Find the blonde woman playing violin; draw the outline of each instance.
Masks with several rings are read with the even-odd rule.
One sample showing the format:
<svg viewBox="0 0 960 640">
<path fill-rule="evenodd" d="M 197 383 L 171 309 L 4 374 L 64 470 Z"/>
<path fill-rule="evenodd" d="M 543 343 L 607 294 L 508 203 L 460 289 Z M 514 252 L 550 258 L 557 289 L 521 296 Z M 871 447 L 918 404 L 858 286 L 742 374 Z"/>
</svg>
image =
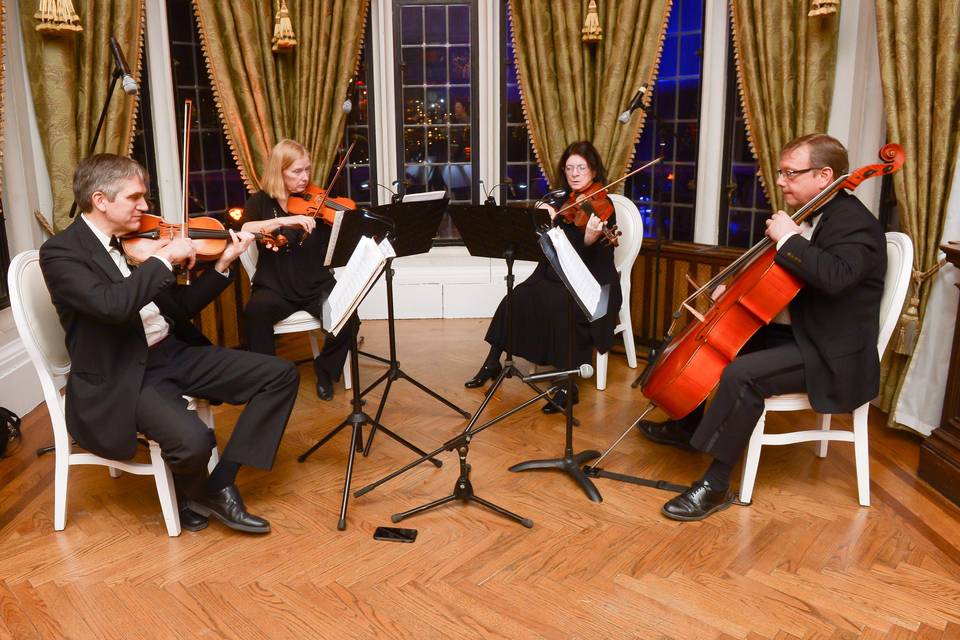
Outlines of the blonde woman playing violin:
<svg viewBox="0 0 960 640">
<path fill-rule="evenodd" d="M 273 355 L 275 351 L 273 325 L 297 310 L 305 310 L 318 318 L 322 318 L 322 306 L 336 282 L 332 271 L 323 265 L 331 229 L 309 216 L 287 214 L 287 203 L 290 196 L 304 191 L 309 183 L 312 166 L 307 150 L 298 142 L 287 139 L 276 144 L 271 153 L 262 183 L 262 190 L 249 198 L 244 208 L 243 231 L 283 234 L 287 239 L 286 247 L 276 251 L 260 251 L 250 299 L 244 311 L 249 347 L 251 351 Z M 322 351 L 314 361 L 317 395 L 325 401 L 333 398 L 333 380 L 338 379 L 348 353 L 351 337 L 360 324 L 355 315 L 347 328 L 335 336 L 327 334 Z"/>
</svg>

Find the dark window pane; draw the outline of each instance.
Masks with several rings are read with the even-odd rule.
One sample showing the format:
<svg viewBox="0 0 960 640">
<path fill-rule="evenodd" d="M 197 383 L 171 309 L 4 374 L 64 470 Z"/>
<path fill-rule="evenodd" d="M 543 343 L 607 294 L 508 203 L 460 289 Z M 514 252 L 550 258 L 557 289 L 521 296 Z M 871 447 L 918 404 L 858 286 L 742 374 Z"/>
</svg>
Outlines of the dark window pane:
<svg viewBox="0 0 960 640">
<path fill-rule="evenodd" d="M 427 87 L 425 94 L 425 105 L 426 119 L 427 123 L 448 123 L 448 107 L 449 109 L 448 97 L 446 88 L 441 88 Z"/>
<path fill-rule="evenodd" d="M 470 130 L 470 126 L 450 126 L 450 161 L 456 162 L 459 161 L 469 161 L 471 152 Z"/>
<path fill-rule="evenodd" d="M 701 48 L 702 36 L 698 33 L 689 35 L 685 35 L 680 38 L 679 74 L 685 76 L 699 76 L 701 71 L 700 67 L 702 54 Z"/>
<path fill-rule="evenodd" d="M 423 34 L 423 8 L 418 6 L 404 6 L 401 10 L 401 44 L 418 44 L 422 42 Z"/>
<path fill-rule="evenodd" d="M 424 105 L 424 96 L 422 88 L 403 88 L 404 103 L 403 106 L 404 111 L 403 116 L 403 120 L 405 124 L 421 124 L 426 122 L 426 115 Z"/>
<path fill-rule="evenodd" d="M 425 150 L 424 146 L 425 142 L 424 133 L 424 129 L 420 127 L 404 127 L 404 149 L 405 153 L 404 160 L 408 163 L 417 163 L 425 160 Z"/>
<path fill-rule="evenodd" d="M 468 43 L 470 39 L 470 26 L 469 7 L 464 5 L 455 5 L 448 8 L 449 43 L 453 44 Z"/>
<path fill-rule="evenodd" d="M 447 84 L 447 52 L 445 47 L 427 47 L 425 50 L 425 78 L 427 84 Z"/>
<path fill-rule="evenodd" d="M 520 162 L 525 162 L 527 159 L 528 136 L 526 127 L 512 126 L 508 128 L 507 141 L 507 161 Z"/>
<path fill-rule="evenodd" d="M 691 165 L 678 165 L 675 170 L 674 189 L 674 201 L 680 203 L 693 204 L 696 193 L 696 184 L 694 167 Z"/>
<path fill-rule="evenodd" d="M 450 52 L 449 67 L 449 80 L 451 84 L 469 84 L 470 80 L 470 49 L 467 47 L 451 47 L 449 51 Z"/>
<path fill-rule="evenodd" d="M 677 36 L 673 35 L 667 35 L 664 40 L 659 70 L 659 76 L 664 78 L 677 76 L 678 65 L 678 45 Z"/>
<path fill-rule="evenodd" d="M 429 44 L 445 43 L 447 38 L 446 23 L 446 7 L 442 6 L 426 6 L 424 10 L 425 37 L 423 41 Z"/>
<path fill-rule="evenodd" d="M 218 131 L 201 132 L 203 163 L 203 170 L 208 171 L 213 170 L 218 171 L 225 168 L 224 161 L 222 154 L 222 141 L 223 135 Z M 197 153 L 201 152 L 198 148 Z"/>
<path fill-rule="evenodd" d="M 419 47 L 404 47 L 402 50 L 402 81 L 404 85 L 419 85 L 423 83 L 424 74 L 423 63 L 423 50 Z"/>
<path fill-rule="evenodd" d="M 694 232 L 694 212 L 692 207 L 682 207 L 678 206 L 673 208 L 673 230 L 672 240 L 689 242 L 693 240 Z"/>
<path fill-rule="evenodd" d="M 682 0 L 679 7 L 674 3 L 673 12 L 679 9 L 681 14 L 680 29 L 684 31 L 700 31 L 702 27 L 703 13 L 703 0 Z"/>
<path fill-rule="evenodd" d="M 750 243 L 751 225 L 752 221 L 750 211 L 731 210 L 729 215 L 728 232 L 727 239 L 729 246 L 742 247 L 749 247 Z"/>
<path fill-rule="evenodd" d="M 432 163 L 444 163 L 448 161 L 447 134 L 446 127 L 430 127 L 426 129 L 428 161 Z"/>
</svg>

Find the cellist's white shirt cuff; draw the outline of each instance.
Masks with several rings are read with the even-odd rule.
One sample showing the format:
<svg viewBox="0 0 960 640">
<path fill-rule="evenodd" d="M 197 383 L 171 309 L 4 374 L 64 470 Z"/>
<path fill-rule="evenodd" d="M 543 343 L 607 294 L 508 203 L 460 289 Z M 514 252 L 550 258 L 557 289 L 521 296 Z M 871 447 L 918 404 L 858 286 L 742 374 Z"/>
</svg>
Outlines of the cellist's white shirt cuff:
<svg viewBox="0 0 960 640">
<path fill-rule="evenodd" d="M 776 250 L 777 248 L 778 252 L 785 242 L 791 237 L 799 234 L 799 232 L 791 231 L 786 234 L 779 239 L 776 245 Z"/>
</svg>

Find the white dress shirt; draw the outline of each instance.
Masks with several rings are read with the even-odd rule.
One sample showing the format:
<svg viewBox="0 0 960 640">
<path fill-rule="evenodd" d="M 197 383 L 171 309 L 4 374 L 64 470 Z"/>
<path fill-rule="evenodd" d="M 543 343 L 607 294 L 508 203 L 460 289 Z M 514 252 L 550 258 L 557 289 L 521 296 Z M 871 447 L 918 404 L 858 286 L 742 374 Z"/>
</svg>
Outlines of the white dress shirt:
<svg viewBox="0 0 960 640">
<path fill-rule="evenodd" d="M 818 214 L 815 218 L 806 220 L 800 224 L 800 232 L 790 232 L 781 237 L 776 246 L 778 251 L 789 238 L 798 233 L 803 237 L 809 240 L 812 236 L 814 230 L 820 218 Z M 771 323 L 790 325 L 791 319 L 788 305 L 771 320 Z"/>
</svg>

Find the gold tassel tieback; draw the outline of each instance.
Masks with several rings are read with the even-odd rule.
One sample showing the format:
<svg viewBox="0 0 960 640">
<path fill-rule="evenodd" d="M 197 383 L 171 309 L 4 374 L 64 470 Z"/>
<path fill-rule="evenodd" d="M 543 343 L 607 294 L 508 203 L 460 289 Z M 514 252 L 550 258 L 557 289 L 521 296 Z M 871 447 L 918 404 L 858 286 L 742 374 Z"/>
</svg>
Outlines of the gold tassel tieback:
<svg viewBox="0 0 960 640">
<path fill-rule="evenodd" d="M 40 0 L 37 11 L 34 15 L 34 19 L 39 21 L 35 28 L 39 32 L 48 35 L 70 35 L 77 32 L 83 31 L 79 17 L 75 11 L 71 0 Z"/>
<path fill-rule="evenodd" d="M 297 46 L 297 42 L 290 18 L 288 9 L 286 4 L 286 0 L 280 0 L 280 4 L 275 18 L 274 33 L 272 40 L 272 51 L 276 52 L 289 50 Z"/>
<path fill-rule="evenodd" d="M 589 43 L 601 41 L 603 38 L 602 29 L 600 24 L 596 0 L 590 0 L 585 18 L 584 24 L 581 30 L 582 36 L 582 41 Z"/>
<path fill-rule="evenodd" d="M 812 0 L 811 7 L 807 15 L 809 17 L 820 16 L 834 14 L 838 13 L 839 4 L 840 0 Z"/>
<path fill-rule="evenodd" d="M 920 332 L 919 309 L 919 292 L 924 281 L 930 278 L 946 264 L 946 260 L 942 259 L 925 272 L 913 270 L 911 288 L 911 294 L 908 303 L 899 320 L 893 347 L 894 353 L 908 356 L 913 354 Z"/>
</svg>

